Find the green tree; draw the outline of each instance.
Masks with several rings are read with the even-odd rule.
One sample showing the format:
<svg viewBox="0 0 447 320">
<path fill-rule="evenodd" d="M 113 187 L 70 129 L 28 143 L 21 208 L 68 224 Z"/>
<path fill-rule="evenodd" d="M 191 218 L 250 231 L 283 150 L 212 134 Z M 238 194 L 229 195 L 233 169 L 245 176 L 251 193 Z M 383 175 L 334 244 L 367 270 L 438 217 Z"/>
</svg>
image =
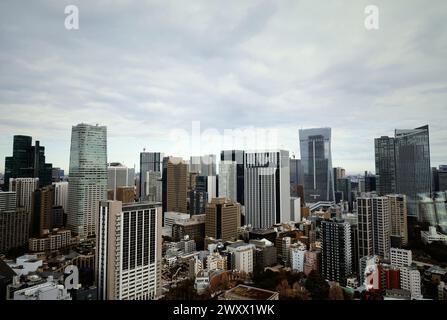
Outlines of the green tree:
<svg viewBox="0 0 447 320">
<path fill-rule="evenodd" d="M 305 282 L 305 287 L 309 292 L 312 298 L 312 300 L 324 300 L 328 299 L 329 293 L 329 286 L 325 279 L 317 272 L 316 271 L 312 271 L 307 278 Z"/>
</svg>

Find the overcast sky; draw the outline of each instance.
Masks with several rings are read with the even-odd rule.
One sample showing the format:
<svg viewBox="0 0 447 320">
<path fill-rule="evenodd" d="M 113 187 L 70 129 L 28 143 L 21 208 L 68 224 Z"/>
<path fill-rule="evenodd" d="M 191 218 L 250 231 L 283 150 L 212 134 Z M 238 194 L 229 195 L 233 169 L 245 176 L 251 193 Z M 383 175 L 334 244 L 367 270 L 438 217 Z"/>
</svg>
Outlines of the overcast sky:
<svg viewBox="0 0 447 320">
<path fill-rule="evenodd" d="M 447 0 L 396 1 L 317 1 L 313 0 L 271 1 L 193 1 L 57 0 L 49 1 L 1 0 L 0 6 L 0 173 L 4 168 L 4 157 L 11 155 L 13 134 L 31 135 L 45 146 L 48 162 L 68 170 L 71 126 L 81 122 L 108 126 L 108 160 L 138 167 L 139 153 L 143 149 L 186 157 L 193 153 L 219 152 L 220 143 L 202 141 L 200 148 L 192 150 L 173 134 L 174 128 L 192 132 L 192 121 L 200 121 L 201 130 L 214 129 L 223 134 L 225 129 L 259 128 L 278 132 L 278 146 L 299 156 L 298 129 L 314 127 L 332 127 L 332 165 L 345 167 L 348 172 L 374 171 L 374 137 L 393 134 L 395 128 L 412 128 L 429 123 L 432 165 L 447 164 Z M 69 3 L 79 7 L 79 30 L 66 30 L 64 9 Z M 365 30 L 365 8 L 369 3 L 379 7 L 379 30 Z"/>
</svg>

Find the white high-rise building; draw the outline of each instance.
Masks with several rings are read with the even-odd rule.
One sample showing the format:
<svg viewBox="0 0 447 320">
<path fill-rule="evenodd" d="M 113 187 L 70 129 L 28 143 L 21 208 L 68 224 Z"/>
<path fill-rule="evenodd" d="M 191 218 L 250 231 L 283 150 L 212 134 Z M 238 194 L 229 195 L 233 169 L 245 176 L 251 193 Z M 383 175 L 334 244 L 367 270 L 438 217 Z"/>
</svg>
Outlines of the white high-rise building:
<svg viewBox="0 0 447 320">
<path fill-rule="evenodd" d="M 80 124 L 72 128 L 70 159 L 67 227 L 74 233 L 84 237 L 95 235 L 96 225 L 96 215 L 98 211 L 100 201 L 107 199 L 107 130 L 105 126 L 95 126 L 84 124 Z"/>
<path fill-rule="evenodd" d="M 301 217 L 301 198 L 297 197 L 291 197 L 290 200 L 290 207 L 291 211 L 290 216 L 291 221 L 298 222 L 300 222 L 302 218 Z"/>
<path fill-rule="evenodd" d="M 237 162 L 233 161 L 223 160 L 225 161 L 220 161 L 219 166 L 219 176 L 218 183 L 219 197 L 226 198 L 230 200 L 237 201 Z"/>
<path fill-rule="evenodd" d="M 289 151 L 280 150 L 278 151 L 254 152 L 246 152 L 245 171 L 244 177 L 245 183 L 245 222 L 255 228 L 268 228 L 277 223 L 290 221 L 290 184 Z"/>
<path fill-rule="evenodd" d="M 217 176 L 206 176 L 207 182 L 207 189 L 208 199 L 208 203 L 211 203 L 212 199 L 217 198 L 217 189 L 218 185 L 217 184 Z"/>
<path fill-rule="evenodd" d="M 108 174 L 108 189 L 113 191 L 113 195 L 114 195 L 113 199 L 116 200 L 116 192 L 118 187 L 135 186 L 135 168 L 129 168 L 125 166 L 120 163 L 110 163 L 107 168 Z"/>
<path fill-rule="evenodd" d="M 228 251 L 234 254 L 234 262 L 233 269 L 242 272 L 248 273 L 252 273 L 254 269 L 254 254 L 256 246 L 252 244 L 234 244 L 236 245 L 231 245 L 227 247 Z"/>
<path fill-rule="evenodd" d="M 301 247 L 293 247 L 290 249 L 291 253 L 290 255 L 291 265 L 292 270 L 296 272 L 304 272 L 304 267 L 305 259 L 306 249 L 300 246 Z"/>
<path fill-rule="evenodd" d="M 423 297 L 421 291 L 421 278 L 420 273 L 416 268 L 408 267 L 403 267 L 401 268 L 400 269 L 400 279 L 401 289 L 405 290 L 410 291 L 411 295 L 411 299 L 422 299 Z"/>
<path fill-rule="evenodd" d="M 33 192 L 39 188 L 39 178 L 10 178 L 9 183 L 9 191 L 16 192 L 17 207 L 23 207 L 27 213 L 31 213 L 32 209 L 32 198 Z"/>
<path fill-rule="evenodd" d="M 55 182 L 53 183 L 54 191 L 54 206 L 62 206 L 64 210 L 64 212 L 67 212 L 68 204 L 68 182 L 64 181 L 62 182 Z"/>
<path fill-rule="evenodd" d="M 97 251 L 97 282 L 99 299 L 108 300 L 145 300 L 156 299 L 161 294 L 161 243 L 162 209 L 160 203 L 141 203 L 123 204 L 119 201 L 102 201 L 100 206 L 98 220 Z"/>
<path fill-rule="evenodd" d="M 404 249 L 396 248 L 391 248 L 390 252 L 391 258 L 391 265 L 394 267 L 407 267 L 411 266 L 412 262 L 412 252 L 413 251 Z"/>
</svg>

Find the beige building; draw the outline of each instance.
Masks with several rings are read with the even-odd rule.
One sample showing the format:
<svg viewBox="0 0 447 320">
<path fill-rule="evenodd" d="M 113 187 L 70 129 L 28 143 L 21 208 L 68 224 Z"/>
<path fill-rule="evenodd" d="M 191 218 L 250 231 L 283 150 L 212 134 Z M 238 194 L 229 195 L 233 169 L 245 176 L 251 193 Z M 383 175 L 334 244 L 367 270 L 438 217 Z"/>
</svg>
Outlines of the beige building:
<svg viewBox="0 0 447 320">
<path fill-rule="evenodd" d="M 407 204 L 405 195 L 387 195 L 389 200 L 391 216 L 391 238 L 396 237 L 400 239 L 402 245 L 404 246 L 408 244 L 408 238 L 407 215 Z"/>
<path fill-rule="evenodd" d="M 187 164 L 180 158 L 170 157 L 167 162 L 167 189 L 166 211 L 173 211 L 178 212 L 187 213 L 187 172 L 188 174 Z"/>
<path fill-rule="evenodd" d="M 223 198 L 214 198 L 210 203 L 206 205 L 205 210 L 206 217 L 205 220 L 205 236 L 224 241 L 234 240 L 237 239 L 238 229 L 240 226 L 240 222 L 241 208 L 239 203 Z"/>
</svg>

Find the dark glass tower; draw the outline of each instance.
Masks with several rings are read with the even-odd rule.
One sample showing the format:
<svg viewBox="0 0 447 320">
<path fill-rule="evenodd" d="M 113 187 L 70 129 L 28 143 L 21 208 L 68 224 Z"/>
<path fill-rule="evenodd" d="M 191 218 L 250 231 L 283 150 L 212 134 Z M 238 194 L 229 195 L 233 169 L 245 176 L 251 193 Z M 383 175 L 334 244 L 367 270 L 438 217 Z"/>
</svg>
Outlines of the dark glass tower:
<svg viewBox="0 0 447 320">
<path fill-rule="evenodd" d="M 334 188 L 334 181 L 331 156 L 331 128 L 317 128 L 301 130 L 299 132 L 301 159 L 304 177 L 304 188 L 305 202 L 314 203 L 321 201 L 335 201 Z"/>
<path fill-rule="evenodd" d="M 45 163 L 45 148 L 41 146 L 39 141 L 35 141 L 35 146 L 32 146 L 32 137 L 28 136 L 16 135 L 13 141 L 13 153 L 12 157 L 5 157 L 5 175 L 4 179 L 5 183 L 5 189 L 9 189 L 9 178 L 39 178 L 39 183 L 41 187 L 51 185 L 52 181 L 52 164 Z"/>
<path fill-rule="evenodd" d="M 429 137 L 429 127 L 426 125 L 418 128 L 407 130 L 395 130 L 395 146 L 396 168 L 396 182 L 397 192 L 407 196 L 408 210 L 408 215 L 418 217 L 417 198 L 418 194 L 427 194 L 431 193 L 431 175 Z"/>
<path fill-rule="evenodd" d="M 376 174 L 378 177 L 377 192 L 381 195 L 393 194 L 396 193 L 396 170 L 395 147 L 395 139 L 391 137 L 384 136 L 375 139 L 375 162 Z"/>
</svg>

